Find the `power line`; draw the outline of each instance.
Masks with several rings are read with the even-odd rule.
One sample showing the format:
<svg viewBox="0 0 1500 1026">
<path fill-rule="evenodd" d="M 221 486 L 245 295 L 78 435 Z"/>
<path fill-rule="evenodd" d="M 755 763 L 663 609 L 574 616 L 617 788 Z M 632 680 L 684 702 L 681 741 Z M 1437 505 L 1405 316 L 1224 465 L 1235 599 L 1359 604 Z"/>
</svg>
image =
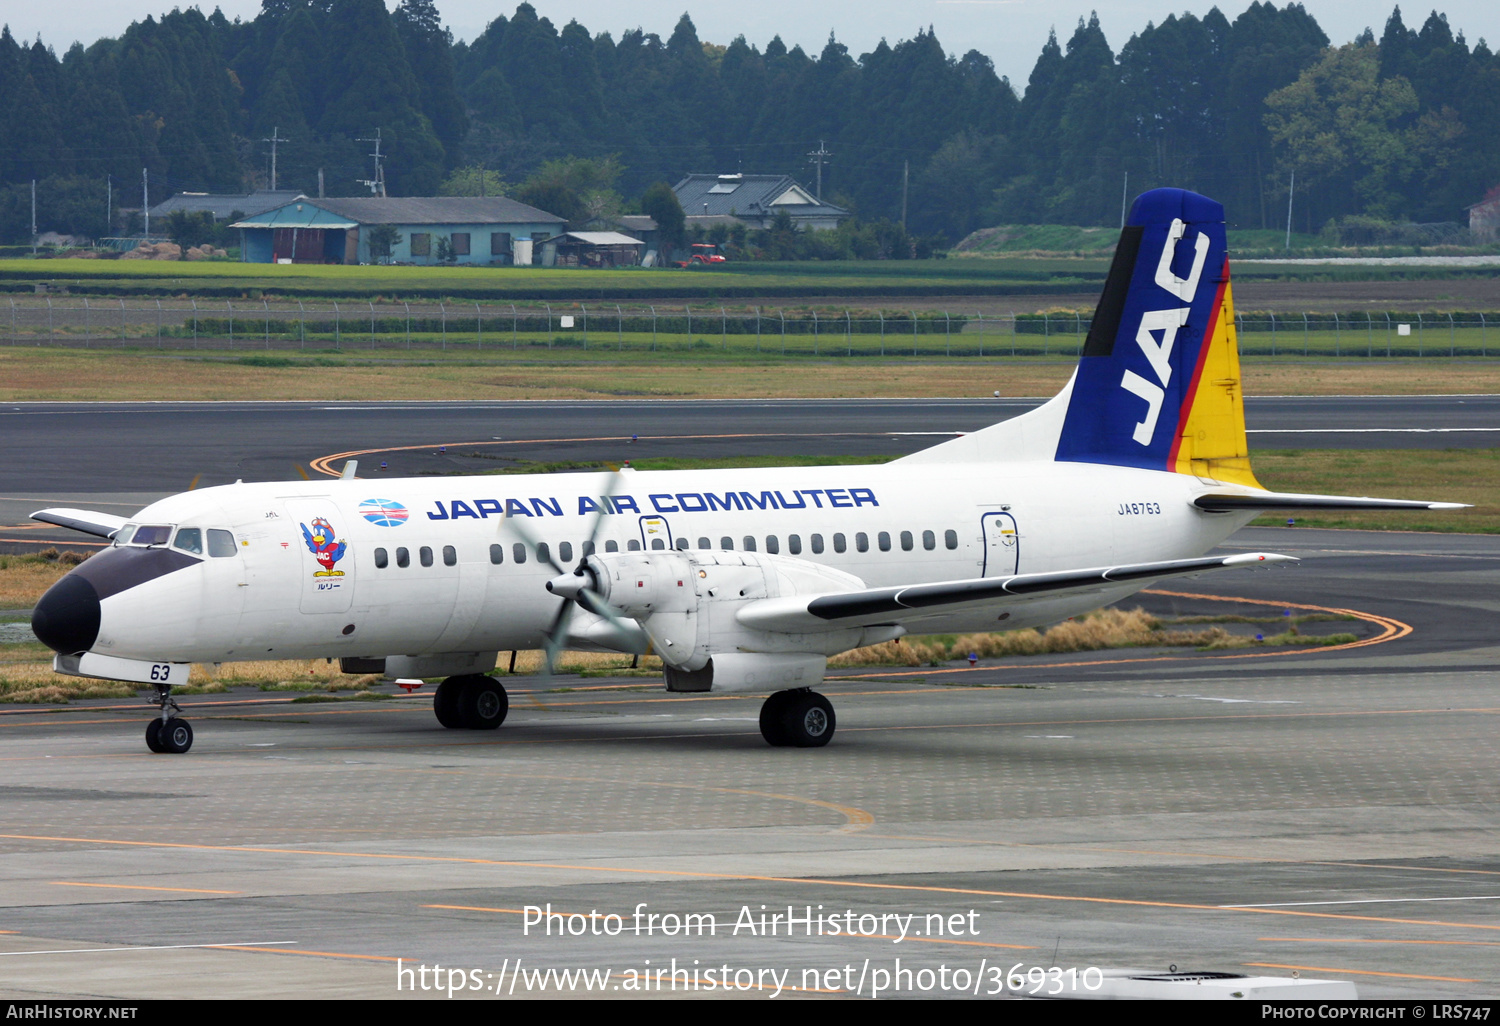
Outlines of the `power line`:
<svg viewBox="0 0 1500 1026">
<path fill-rule="evenodd" d="M 272 136 L 261 140 L 271 144 L 271 166 L 270 187 L 273 192 L 277 190 L 277 143 L 282 142 L 289 142 L 289 139 L 279 138 L 279 127 L 273 125 Z"/>
</svg>

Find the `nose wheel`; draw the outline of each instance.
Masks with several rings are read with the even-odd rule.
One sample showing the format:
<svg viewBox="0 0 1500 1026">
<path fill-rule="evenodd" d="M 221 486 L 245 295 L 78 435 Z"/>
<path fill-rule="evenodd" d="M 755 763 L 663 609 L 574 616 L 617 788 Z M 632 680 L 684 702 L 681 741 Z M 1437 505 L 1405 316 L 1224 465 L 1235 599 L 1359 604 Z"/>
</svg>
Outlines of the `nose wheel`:
<svg viewBox="0 0 1500 1026">
<path fill-rule="evenodd" d="M 170 694 L 170 685 L 157 685 L 156 695 L 151 701 L 161 709 L 158 717 L 149 722 L 146 731 L 146 742 L 150 752 L 162 754 L 184 754 L 191 748 L 193 741 L 193 731 L 190 723 L 176 715 L 181 709 Z"/>
<path fill-rule="evenodd" d="M 836 730 L 836 717 L 832 705 L 825 696 L 807 689 L 794 689 L 772 693 L 764 702 L 759 719 L 760 730 L 768 744 L 778 747 L 820 747 L 828 744 Z"/>
</svg>

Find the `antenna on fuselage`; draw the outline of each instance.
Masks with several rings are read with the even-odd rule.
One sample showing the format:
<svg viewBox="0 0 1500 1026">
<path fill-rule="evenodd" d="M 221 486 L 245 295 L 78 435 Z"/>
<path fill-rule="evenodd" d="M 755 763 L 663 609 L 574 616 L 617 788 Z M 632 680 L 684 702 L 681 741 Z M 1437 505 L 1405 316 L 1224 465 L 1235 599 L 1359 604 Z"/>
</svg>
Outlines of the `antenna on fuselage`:
<svg viewBox="0 0 1500 1026">
<path fill-rule="evenodd" d="M 339 478 L 344 481 L 354 480 L 358 466 L 357 460 L 349 460 L 344 463 Z"/>
</svg>

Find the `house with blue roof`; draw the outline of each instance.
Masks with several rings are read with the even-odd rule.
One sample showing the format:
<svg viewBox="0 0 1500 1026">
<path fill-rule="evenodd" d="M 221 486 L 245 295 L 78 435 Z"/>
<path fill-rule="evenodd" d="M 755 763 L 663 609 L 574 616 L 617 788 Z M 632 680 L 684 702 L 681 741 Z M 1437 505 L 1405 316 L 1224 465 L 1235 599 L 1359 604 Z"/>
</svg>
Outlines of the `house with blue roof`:
<svg viewBox="0 0 1500 1026">
<path fill-rule="evenodd" d="M 364 264 L 377 263 L 436 265 L 446 253 L 456 265 L 529 265 L 540 243 L 564 232 L 566 219 L 505 197 L 370 197 L 310 198 L 298 195 L 297 199 L 233 223 L 242 233 L 242 259 L 247 262 L 276 263 Z M 391 244 L 382 247 L 383 235 Z"/>
</svg>

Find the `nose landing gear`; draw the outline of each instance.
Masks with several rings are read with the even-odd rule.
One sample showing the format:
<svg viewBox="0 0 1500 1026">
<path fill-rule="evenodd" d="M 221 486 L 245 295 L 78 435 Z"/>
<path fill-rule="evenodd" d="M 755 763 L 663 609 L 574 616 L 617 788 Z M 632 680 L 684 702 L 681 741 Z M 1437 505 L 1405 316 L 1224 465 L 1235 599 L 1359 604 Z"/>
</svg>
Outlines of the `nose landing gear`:
<svg viewBox="0 0 1500 1026">
<path fill-rule="evenodd" d="M 193 744 L 193 729 L 187 721 L 175 716 L 182 711 L 170 694 L 171 684 L 155 684 L 156 696 L 149 700 L 160 708 L 160 714 L 148 724 L 146 731 L 146 744 L 153 753 L 170 754 L 186 753 Z"/>
</svg>

